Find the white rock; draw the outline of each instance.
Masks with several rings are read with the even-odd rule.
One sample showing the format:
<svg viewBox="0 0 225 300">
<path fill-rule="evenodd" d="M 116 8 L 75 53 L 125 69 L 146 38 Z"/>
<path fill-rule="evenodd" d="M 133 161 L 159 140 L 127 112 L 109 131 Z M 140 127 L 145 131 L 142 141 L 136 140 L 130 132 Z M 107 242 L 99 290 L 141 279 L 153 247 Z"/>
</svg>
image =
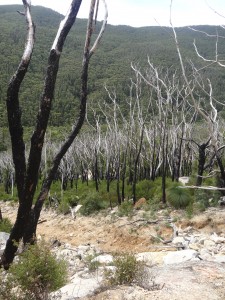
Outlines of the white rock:
<svg viewBox="0 0 225 300">
<path fill-rule="evenodd" d="M 200 245 L 196 243 L 190 243 L 189 245 L 189 249 L 196 250 L 197 252 L 200 248 L 201 250 L 201 245 Z"/>
<path fill-rule="evenodd" d="M 144 261 L 146 265 L 153 266 L 151 265 L 159 264 L 163 264 L 163 258 L 170 252 L 164 252 L 160 251 L 162 252 L 145 252 L 136 254 L 135 256 L 138 261 Z"/>
<path fill-rule="evenodd" d="M 185 239 L 181 236 L 177 236 L 179 237 L 175 237 L 172 242 L 174 244 L 185 244 Z"/>
<path fill-rule="evenodd" d="M 225 263 L 225 255 L 215 255 L 214 258 L 216 262 L 221 263 Z"/>
<path fill-rule="evenodd" d="M 81 245 L 77 247 L 77 254 L 82 256 L 89 251 L 87 250 L 90 250 L 90 246 L 82 245 Z"/>
<path fill-rule="evenodd" d="M 2 255 L 4 251 L 6 244 L 7 241 L 9 237 L 9 234 L 4 232 L 0 232 L 0 255 Z"/>
<path fill-rule="evenodd" d="M 179 177 L 178 181 L 182 183 L 184 185 L 188 183 L 189 181 L 189 177 L 183 176 L 184 177 Z"/>
<path fill-rule="evenodd" d="M 203 248 L 203 249 L 200 250 L 200 253 L 199 257 L 203 260 L 209 261 L 213 261 L 213 258 L 211 254 L 208 249 Z"/>
<path fill-rule="evenodd" d="M 83 278 L 77 276 L 74 278 L 72 283 L 65 286 L 60 289 L 63 295 L 69 296 L 69 297 L 73 296 L 74 298 L 77 297 L 83 297 L 89 295 L 91 295 L 96 289 L 100 287 L 100 282 L 101 282 L 103 278 L 100 276 L 98 276 L 94 275 L 93 277 L 89 278 Z M 64 299 L 68 299 L 66 298 L 61 298 Z"/>
<path fill-rule="evenodd" d="M 210 237 L 211 240 L 217 244 L 221 243 L 225 243 L 225 238 L 223 237 L 218 236 L 215 232 L 214 235 L 213 233 Z"/>
<path fill-rule="evenodd" d="M 9 237 L 9 233 L 4 232 L 0 232 L 0 243 L 5 242 L 6 244 L 6 240 L 7 241 Z"/>
<path fill-rule="evenodd" d="M 91 260 L 91 262 L 99 262 L 101 264 L 108 264 L 113 262 L 113 256 L 109 254 L 104 254 L 106 255 L 100 255 Z"/>
<path fill-rule="evenodd" d="M 224 255 L 225 255 L 225 246 L 222 246 L 220 249 L 220 253 Z"/>
<path fill-rule="evenodd" d="M 205 247 L 209 249 L 213 248 L 215 246 L 215 242 L 209 239 L 205 240 L 204 241 L 204 247 Z"/>
<path fill-rule="evenodd" d="M 197 251 L 189 249 L 185 250 L 179 251 L 174 251 L 169 253 L 165 256 L 163 260 L 164 260 L 164 264 L 168 264 L 167 265 L 171 264 L 175 264 L 184 262 L 192 260 L 199 260 L 197 257 L 198 253 Z"/>
<path fill-rule="evenodd" d="M 118 212 L 119 208 L 117 205 L 116 207 L 114 207 L 111 211 L 110 209 L 110 214 L 114 214 Z"/>
</svg>

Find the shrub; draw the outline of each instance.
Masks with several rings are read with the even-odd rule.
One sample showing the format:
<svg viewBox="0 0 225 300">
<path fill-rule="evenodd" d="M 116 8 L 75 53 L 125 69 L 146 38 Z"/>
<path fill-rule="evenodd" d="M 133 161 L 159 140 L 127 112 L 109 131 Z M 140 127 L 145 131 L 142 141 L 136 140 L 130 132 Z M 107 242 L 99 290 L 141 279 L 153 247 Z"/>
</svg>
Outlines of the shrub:
<svg viewBox="0 0 225 300">
<path fill-rule="evenodd" d="M 21 300 L 25 299 L 21 297 L 19 297 L 18 292 L 16 297 L 16 290 L 14 293 L 14 290 L 16 287 L 14 282 L 10 280 L 8 275 L 7 272 L 2 269 L 0 269 L 0 283 L 1 281 L 0 288 L 0 300 L 15 300 L 19 299 Z"/>
<path fill-rule="evenodd" d="M 96 255 L 90 255 L 92 254 L 88 255 L 85 257 L 85 261 L 86 265 L 90 272 L 94 272 L 94 271 L 98 270 L 99 266 L 101 265 L 99 261 L 98 260 L 94 260 L 94 257 L 95 259 Z"/>
<path fill-rule="evenodd" d="M 122 254 L 115 257 L 114 256 L 114 260 L 115 272 L 111 271 L 106 271 L 105 275 L 107 280 L 110 285 L 115 285 L 130 284 L 134 282 L 139 282 L 140 278 L 142 278 L 143 273 L 144 269 L 144 264 L 137 260 L 133 254 Z"/>
<path fill-rule="evenodd" d="M 148 288 L 153 286 L 153 282 L 150 280 L 149 271 L 143 261 L 137 261 L 136 257 L 132 254 L 126 253 L 125 253 L 114 256 L 114 261 L 115 271 L 109 270 L 107 269 L 105 272 L 105 278 L 108 284 L 111 285 L 115 285 L 130 284 L 135 283 L 139 285 L 140 286 L 147 286 L 148 284 Z"/>
<path fill-rule="evenodd" d="M 196 189 L 194 193 L 195 201 L 195 208 L 199 211 L 203 211 L 210 206 L 216 206 L 218 203 L 219 198 L 220 200 L 221 193 L 218 191 L 210 190 L 206 190 Z"/>
<path fill-rule="evenodd" d="M 191 203 L 192 199 L 190 192 L 188 189 L 179 188 L 179 186 L 177 185 L 175 185 L 173 186 L 167 190 L 167 199 L 170 204 L 171 205 L 175 208 L 177 209 L 181 209 L 185 208 Z"/>
<path fill-rule="evenodd" d="M 141 180 L 143 181 L 139 181 L 136 186 L 136 190 L 137 198 L 141 198 L 143 197 L 147 199 L 150 199 L 152 196 L 153 183 L 149 180 Z"/>
<path fill-rule="evenodd" d="M 131 216 L 133 213 L 133 202 L 128 201 L 124 201 L 119 207 L 118 214 L 120 216 Z"/>
<path fill-rule="evenodd" d="M 70 196 L 65 195 L 63 198 L 63 200 L 61 201 L 58 209 L 60 213 L 66 214 L 70 212 L 70 207 L 73 207 L 77 205 L 79 201 L 79 197 L 78 196 L 68 195 Z"/>
<path fill-rule="evenodd" d="M 48 299 L 48 293 L 56 290 L 66 284 L 67 278 L 67 270 L 65 261 L 61 260 L 57 260 L 53 254 L 51 254 L 49 247 L 43 242 L 39 245 L 32 245 L 25 251 L 21 254 L 18 262 L 12 265 L 9 271 L 9 280 L 17 284 L 21 290 L 24 299 L 36 299 L 34 300 Z"/>
<path fill-rule="evenodd" d="M 85 197 L 81 200 L 81 204 L 83 205 L 80 210 L 80 212 L 81 214 L 86 216 L 94 213 L 104 208 L 106 208 L 106 204 L 101 197 L 101 195 L 97 192 L 93 192 L 95 193 L 87 193 Z"/>
<path fill-rule="evenodd" d="M 10 233 L 11 229 L 12 229 L 12 225 L 9 219 L 7 218 L 3 218 L 0 222 L 0 232 L 5 232 Z"/>
<path fill-rule="evenodd" d="M 153 181 L 151 181 L 151 189 L 149 191 L 149 202 L 152 207 L 152 208 L 157 210 L 162 199 L 162 179 L 160 176 Z"/>
</svg>

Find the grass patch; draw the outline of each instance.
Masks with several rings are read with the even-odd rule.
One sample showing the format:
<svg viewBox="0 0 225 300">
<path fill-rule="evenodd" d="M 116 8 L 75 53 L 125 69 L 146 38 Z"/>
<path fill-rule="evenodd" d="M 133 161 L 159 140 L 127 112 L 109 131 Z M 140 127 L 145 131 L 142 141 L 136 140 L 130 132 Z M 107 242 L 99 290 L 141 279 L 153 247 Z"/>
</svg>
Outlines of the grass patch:
<svg viewBox="0 0 225 300">
<path fill-rule="evenodd" d="M 10 233 L 10 232 L 12 228 L 12 224 L 8 218 L 3 218 L 0 222 L 0 232 L 3 232 Z"/>
</svg>

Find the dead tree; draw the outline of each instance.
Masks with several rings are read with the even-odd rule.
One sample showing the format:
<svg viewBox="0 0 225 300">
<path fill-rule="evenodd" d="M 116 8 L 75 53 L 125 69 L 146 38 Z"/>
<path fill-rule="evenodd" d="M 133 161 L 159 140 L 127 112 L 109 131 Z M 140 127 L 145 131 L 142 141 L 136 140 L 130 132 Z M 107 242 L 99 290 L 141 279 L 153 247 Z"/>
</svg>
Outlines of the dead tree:
<svg viewBox="0 0 225 300">
<path fill-rule="evenodd" d="M 183 59 L 181 52 L 180 47 L 175 28 L 173 26 L 171 19 L 170 22 L 172 29 L 176 48 L 180 64 L 182 76 L 187 87 L 187 90 L 190 96 L 190 101 L 193 106 L 201 118 L 205 121 L 208 126 L 209 130 L 209 137 L 210 145 L 213 150 L 215 156 L 220 170 L 220 184 L 221 188 L 225 187 L 225 170 L 219 151 L 223 149 L 225 145 L 219 146 L 219 133 L 218 126 L 219 128 L 218 112 L 215 104 L 216 102 L 213 96 L 213 91 L 211 83 L 209 79 L 207 78 L 208 87 L 209 91 L 200 83 L 197 77 L 199 73 L 195 66 L 192 66 L 193 70 L 193 75 L 195 82 L 209 100 L 209 105 L 210 109 L 207 111 L 202 108 L 196 97 L 194 91 L 196 87 L 192 88 L 185 69 Z M 214 37 L 216 38 L 215 49 L 215 59 L 205 59 L 199 52 L 194 41 L 194 47 L 197 55 L 206 62 L 210 64 L 217 64 L 222 67 L 225 67 L 222 60 L 219 59 L 218 52 L 218 43 L 219 37 L 217 33 Z M 208 146 L 209 142 L 199 147 L 199 157 L 201 161 L 201 165 L 205 158 L 205 150 Z M 172 10 L 173 0 L 171 0 L 171 12 Z M 224 106 L 224 103 L 218 103 Z M 201 173 L 202 171 L 200 168 L 199 170 Z M 201 179 L 198 180 L 201 181 Z"/>
<path fill-rule="evenodd" d="M 35 28 L 32 19 L 30 11 L 31 6 L 30 1 L 22 0 L 24 5 L 25 15 L 28 25 L 27 43 L 20 63 L 17 70 L 11 79 L 8 87 L 7 98 L 7 106 L 8 120 L 12 146 L 12 150 L 19 201 L 19 206 L 16 220 L 7 243 L 3 254 L 1 258 L 0 265 L 7 269 L 12 262 L 19 242 L 22 238 L 24 243 L 33 242 L 36 233 L 36 229 L 41 210 L 44 202 L 47 197 L 50 187 L 58 168 L 61 160 L 78 134 L 83 124 L 85 118 L 87 95 L 88 69 L 90 59 L 97 47 L 105 29 L 107 16 L 107 10 L 105 5 L 106 12 L 104 22 L 99 34 L 95 42 L 92 47 L 90 46 L 93 29 L 93 22 L 95 10 L 97 11 L 99 0 L 91 0 L 90 9 L 83 58 L 81 77 L 81 88 L 79 117 L 75 124 L 71 133 L 63 144 L 61 148 L 54 158 L 47 176 L 42 185 L 41 191 L 33 208 L 32 207 L 33 199 L 37 184 L 44 140 L 50 114 L 59 64 L 60 57 L 62 52 L 65 40 L 76 19 L 82 0 L 74 0 L 71 2 L 70 9 L 61 23 L 49 54 L 48 62 L 43 92 L 41 98 L 39 111 L 37 117 L 36 126 L 33 134 L 31 138 L 31 144 L 28 162 L 26 162 L 25 155 L 25 149 L 23 137 L 23 129 L 21 121 L 21 113 L 19 101 L 19 94 L 20 86 L 26 74 L 31 59 L 34 43 Z"/>
</svg>

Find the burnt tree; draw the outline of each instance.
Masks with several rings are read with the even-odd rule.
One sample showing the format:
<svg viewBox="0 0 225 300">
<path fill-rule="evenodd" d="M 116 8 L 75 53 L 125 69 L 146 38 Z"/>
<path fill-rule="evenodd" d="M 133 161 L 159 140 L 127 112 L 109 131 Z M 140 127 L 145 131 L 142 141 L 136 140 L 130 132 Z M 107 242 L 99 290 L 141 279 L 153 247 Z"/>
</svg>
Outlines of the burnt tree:
<svg viewBox="0 0 225 300">
<path fill-rule="evenodd" d="M 11 138 L 13 159 L 15 170 L 15 176 L 18 192 L 19 204 L 16 221 L 14 225 L 1 258 L 0 265 L 7 269 L 12 262 L 19 242 L 22 238 L 24 243 L 31 243 L 35 241 L 36 228 L 42 207 L 47 196 L 61 160 L 71 145 L 78 134 L 84 122 L 86 112 L 88 69 L 90 59 L 97 47 L 105 29 L 107 16 L 107 8 L 104 0 L 105 10 L 105 18 L 99 35 L 91 48 L 91 40 L 94 24 L 94 15 L 98 10 L 99 0 L 91 0 L 83 58 L 81 77 L 81 84 L 80 107 L 78 119 L 75 123 L 74 128 L 54 158 L 51 166 L 46 178 L 43 183 L 40 193 L 34 206 L 32 206 L 35 191 L 37 186 L 43 145 L 54 95 L 55 84 L 59 66 L 59 62 L 65 40 L 76 19 L 82 0 L 75 0 L 71 1 L 70 9 L 61 23 L 49 54 L 46 74 L 43 91 L 40 101 L 40 105 L 35 128 L 31 140 L 30 152 L 27 163 L 25 157 L 25 147 L 23 137 L 23 129 L 21 119 L 21 111 L 19 101 L 19 92 L 21 84 L 26 74 L 31 59 L 34 43 L 35 29 L 30 12 L 31 6 L 30 1 L 22 0 L 25 11 L 24 15 L 28 25 L 28 30 L 26 46 L 20 63 L 8 86 L 7 99 L 7 108 L 9 128 Z"/>
</svg>

